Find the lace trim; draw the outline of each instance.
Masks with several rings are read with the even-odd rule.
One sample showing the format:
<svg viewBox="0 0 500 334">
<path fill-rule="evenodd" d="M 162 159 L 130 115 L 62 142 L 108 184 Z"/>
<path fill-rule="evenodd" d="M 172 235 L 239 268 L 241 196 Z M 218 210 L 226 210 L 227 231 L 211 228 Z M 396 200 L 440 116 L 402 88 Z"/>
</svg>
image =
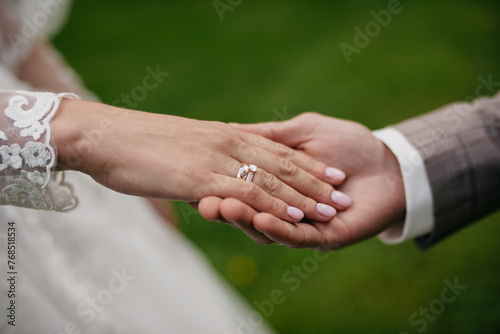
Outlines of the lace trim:
<svg viewBox="0 0 500 334">
<path fill-rule="evenodd" d="M 9 137 L 5 132 L 0 131 L 0 141 L 8 141 L 10 137 L 17 137 L 16 143 L 8 145 L 8 143 L 0 146 L 0 154 L 1 158 L 0 171 L 12 172 L 6 174 L 19 175 L 1 190 L 8 203 L 14 205 L 38 209 L 62 211 L 66 211 L 76 206 L 77 202 L 73 194 L 72 188 L 64 182 L 64 175 L 57 177 L 58 185 L 49 185 L 53 179 L 53 171 L 57 162 L 57 156 L 55 148 L 51 144 L 51 133 L 50 122 L 58 109 L 62 98 L 79 98 L 73 94 L 59 94 L 17 91 L 8 99 L 8 106 L 3 113 L 13 121 L 14 128 L 10 129 Z M 21 148 L 21 138 L 28 138 Z M 57 193 L 56 202 L 52 194 Z M 15 128 L 20 129 L 19 133 Z"/>
</svg>

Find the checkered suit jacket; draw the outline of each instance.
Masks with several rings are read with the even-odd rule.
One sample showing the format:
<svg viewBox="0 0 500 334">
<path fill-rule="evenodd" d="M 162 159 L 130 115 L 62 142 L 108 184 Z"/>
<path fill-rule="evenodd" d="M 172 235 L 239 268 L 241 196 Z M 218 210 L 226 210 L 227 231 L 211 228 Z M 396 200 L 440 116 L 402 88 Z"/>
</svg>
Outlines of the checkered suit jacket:
<svg viewBox="0 0 500 334">
<path fill-rule="evenodd" d="M 394 126 L 415 146 L 423 158 L 430 184 L 433 197 L 433 207 L 435 222 L 434 230 L 429 234 L 416 239 L 418 244 L 423 250 L 470 223 L 500 208 L 500 93 L 492 98 L 483 98 L 470 103 L 453 104 L 430 113 L 401 123 Z"/>
</svg>

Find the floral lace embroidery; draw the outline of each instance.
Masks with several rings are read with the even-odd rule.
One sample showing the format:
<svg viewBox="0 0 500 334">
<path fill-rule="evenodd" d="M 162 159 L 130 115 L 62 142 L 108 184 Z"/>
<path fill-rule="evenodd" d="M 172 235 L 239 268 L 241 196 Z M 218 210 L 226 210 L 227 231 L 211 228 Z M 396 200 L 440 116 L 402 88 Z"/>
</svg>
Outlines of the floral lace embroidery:
<svg viewBox="0 0 500 334">
<path fill-rule="evenodd" d="M 0 171 L 2 171 L 9 167 L 9 166 L 15 169 L 20 169 L 22 166 L 22 158 L 19 156 L 21 152 L 21 147 L 17 144 L 13 144 L 9 146 L 4 145 L 0 147 L 0 154 L 2 158 L 2 164 L 0 164 Z"/>
<path fill-rule="evenodd" d="M 42 186 L 45 180 L 38 171 L 31 173 L 21 170 L 21 177 L 14 180 L 14 184 L 8 186 L 2 190 L 3 193 L 9 202 L 21 206 L 27 206 L 26 199 L 26 195 L 29 199 L 33 208 L 48 210 L 54 208 L 52 197 Z"/>
<path fill-rule="evenodd" d="M 51 158 L 51 153 L 47 150 L 45 145 L 41 143 L 37 142 L 33 142 L 29 141 L 21 151 L 21 155 L 25 160 L 25 162 L 28 166 L 33 168 L 38 167 L 46 167 L 47 163 Z"/>
<path fill-rule="evenodd" d="M 56 151 L 51 145 L 51 135 L 50 122 L 58 108 L 62 98 L 79 98 L 73 94 L 60 94 L 17 91 L 8 99 L 8 105 L 4 112 L 5 116 L 12 120 L 14 128 L 9 129 L 9 137 L 4 131 L 0 131 L 0 142 L 10 140 L 16 142 L 9 145 L 9 143 L 0 146 L 0 172 L 5 171 L 7 175 L 17 176 L 1 190 L 8 204 L 38 209 L 62 211 L 66 211 L 76 206 L 77 201 L 72 194 L 72 188 L 64 182 L 64 177 L 54 177 L 60 181 L 59 186 L 49 185 L 53 178 L 53 173 L 57 160 Z M 54 200 L 54 193 L 59 197 Z M 3 93 L 12 93 L 5 90 Z"/>
</svg>

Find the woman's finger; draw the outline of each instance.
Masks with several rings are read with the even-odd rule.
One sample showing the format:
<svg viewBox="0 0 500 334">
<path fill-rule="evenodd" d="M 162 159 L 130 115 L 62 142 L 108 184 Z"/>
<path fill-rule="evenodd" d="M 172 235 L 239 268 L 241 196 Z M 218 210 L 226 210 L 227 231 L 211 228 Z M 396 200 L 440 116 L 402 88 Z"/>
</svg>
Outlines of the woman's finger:
<svg viewBox="0 0 500 334">
<path fill-rule="evenodd" d="M 301 209 L 292 206 L 288 204 L 281 199 L 273 196 L 269 194 L 263 189 L 256 184 L 244 180 L 215 173 L 212 173 L 211 178 L 212 181 L 207 184 L 202 191 L 201 197 L 216 196 L 223 198 L 235 198 L 245 203 L 260 212 L 267 212 L 289 222 L 300 222 L 304 217 L 304 213 Z M 211 211 L 213 217 L 221 212 L 212 213 Z"/>
<path fill-rule="evenodd" d="M 316 221 L 327 222 L 336 215 L 337 211 L 332 206 L 323 203 L 319 203 L 315 200 L 302 194 L 279 179 L 274 175 L 262 169 L 258 169 L 254 174 L 252 182 L 264 190 L 270 195 L 281 199 L 289 205 L 299 208 L 304 212 L 305 218 Z M 326 190 L 327 194 L 332 192 L 332 187 L 327 185 L 328 189 Z M 328 194 L 324 200 L 329 201 Z"/>
<path fill-rule="evenodd" d="M 279 157 L 290 161 L 297 166 L 316 177 L 318 179 L 333 185 L 339 185 L 346 179 L 346 174 L 339 169 L 327 165 L 312 158 L 303 152 L 291 148 L 283 144 L 269 140 L 269 139 L 257 135 L 244 133 L 242 137 L 244 141 L 251 145 L 265 150 Z"/>
<path fill-rule="evenodd" d="M 292 222 L 300 221 L 304 217 L 313 221 L 326 222 L 330 220 L 337 212 L 331 205 L 324 203 L 319 203 L 313 199 L 302 194 L 282 181 L 272 174 L 258 167 L 255 172 L 248 171 L 252 177 L 252 183 L 235 177 L 225 177 L 213 178 L 215 180 L 209 188 L 210 193 L 205 192 L 202 197 L 209 195 L 219 196 L 223 198 L 236 198 L 248 204 L 258 211 L 268 212 L 282 219 Z M 323 183 L 327 189 L 323 191 L 323 198 L 327 201 L 331 201 L 331 195 L 333 188 L 329 185 Z M 296 176 L 299 177 L 309 177 L 313 179 L 315 178 L 303 171 Z M 226 170 L 236 169 L 237 162 L 230 167 Z M 268 159 L 275 158 L 270 154 L 264 151 L 264 154 L 269 155 Z M 227 171 L 224 173 L 228 174 L 231 172 Z M 251 186 L 257 186 L 256 189 Z"/>
<path fill-rule="evenodd" d="M 236 174 L 242 165 L 236 160 L 223 164 L 225 166 L 218 169 L 223 173 L 208 173 L 209 176 L 200 182 L 199 198 L 203 198 L 209 196 L 217 196 L 223 198 L 236 198 L 249 205 L 259 211 L 268 212 L 282 219 L 292 222 L 298 222 L 306 216 L 307 219 L 324 222 L 328 221 L 336 214 L 336 210 L 331 206 L 324 204 L 319 204 L 314 200 L 303 195 L 284 183 L 276 177 L 262 169 L 258 169 L 252 174 L 253 178 L 253 182 L 249 182 L 244 179 L 238 179 Z M 226 176 L 231 174 L 235 176 Z"/>
<path fill-rule="evenodd" d="M 298 167 L 289 160 L 280 157 L 263 149 L 248 145 L 242 144 L 238 149 L 233 157 L 237 160 L 247 162 L 242 159 L 251 159 L 249 162 L 256 165 L 260 168 L 256 174 L 262 170 L 274 176 L 282 182 L 276 182 L 276 180 L 265 173 L 261 173 L 267 184 L 258 184 L 265 190 L 273 196 L 278 196 L 290 205 L 299 207 L 306 213 L 306 217 L 318 221 L 325 221 L 324 217 L 332 218 L 335 212 L 325 206 L 316 207 L 316 203 L 322 203 L 328 206 L 332 206 L 341 210 L 346 209 L 349 203 L 336 201 L 337 198 L 332 196 L 335 192 L 331 185 L 318 179 L 309 173 Z M 289 197 L 281 197 L 287 193 Z M 283 188 L 283 183 L 289 186 Z M 310 199 L 315 200 L 314 204 Z"/>
</svg>

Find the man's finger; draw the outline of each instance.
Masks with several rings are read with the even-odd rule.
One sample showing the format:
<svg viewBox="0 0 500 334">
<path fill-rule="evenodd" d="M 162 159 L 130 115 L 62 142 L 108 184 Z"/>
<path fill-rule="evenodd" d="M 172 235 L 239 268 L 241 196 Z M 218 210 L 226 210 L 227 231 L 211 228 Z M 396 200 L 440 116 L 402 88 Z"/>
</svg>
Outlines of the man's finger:
<svg viewBox="0 0 500 334">
<path fill-rule="evenodd" d="M 198 209 L 203 218 L 214 221 L 219 221 L 223 218 L 220 211 L 220 205 L 223 199 L 215 196 L 208 196 L 203 198 L 202 198 L 198 204 Z"/>
<path fill-rule="evenodd" d="M 263 233 L 270 239 L 289 248 L 310 248 L 317 249 L 319 245 L 326 245 L 325 239 L 325 235 L 312 225 L 305 223 L 298 223 L 294 224 L 283 221 L 267 213 L 258 213 L 253 220 L 254 227 L 259 231 Z"/>
<path fill-rule="evenodd" d="M 260 244 L 270 244 L 275 243 L 268 238 L 262 233 L 256 230 L 253 226 L 252 221 L 253 217 L 257 214 L 257 211 L 252 208 L 244 203 L 236 199 L 228 198 L 223 200 L 220 204 L 220 212 L 222 216 L 234 226 L 239 228 L 256 242 Z"/>
<path fill-rule="evenodd" d="M 290 147 L 297 147 L 303 140 L 302 136 L 303 132 L 295 118 L 290 120 L 281 122 L 258 123 L 254 124 L 246 124 L 230 123 L 230 125 L 239 130 L 242 131 L 259 135 L 269 139 L 283 144 Z"/>
</svg>

